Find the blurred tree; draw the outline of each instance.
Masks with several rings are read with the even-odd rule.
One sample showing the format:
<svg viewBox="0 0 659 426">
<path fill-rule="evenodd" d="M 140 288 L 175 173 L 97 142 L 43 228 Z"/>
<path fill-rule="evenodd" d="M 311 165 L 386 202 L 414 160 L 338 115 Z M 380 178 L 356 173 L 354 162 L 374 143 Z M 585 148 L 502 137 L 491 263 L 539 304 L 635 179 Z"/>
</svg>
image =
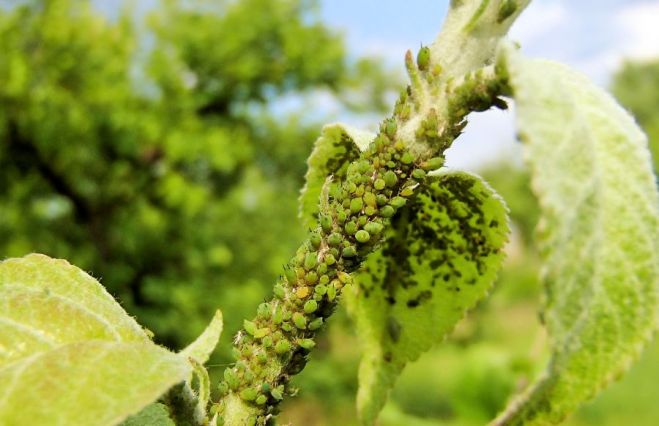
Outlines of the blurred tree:
<svg viewBox="0 0 659 426">
<path fill-rule="evenodd" d="M 659 169 L 659 59 L 646 62 L 626 62 L 613 78 L 612 90 L 622 105 L 629 109 L 636 118 L 640 126 L 644 129 L 648 136 L 650 149 L 652 153 L 655 175 Z"/>
<path fill-rule="evenodd" d="M 168 346 L 181 347 L 200 331 L 218 306 L 224 310 L 229 334 L 267 293 L 283 262 L 291 255 L 302 234 L 296 215 L 296 201 L 310 147 L 319 131 L 307 115 L 285 115 L 271 106 L 282 95 L 323 90 L 356 111 L 383 105 L 388 78 L 373 60 L 349 61 L 341 37 L 319 22 L 314 0 L 246 0 L 240 1 L 164 0 L 147 16 L 148 28 L 140 24 L 145 16 L 125 8 L 114 16 L 101 15 L 89 2 L 74 0 L 25 0 L 0 9 L 0 177 L 0 258 L 36 251 L 64 258 L 92 273 Z"/>
</svg>

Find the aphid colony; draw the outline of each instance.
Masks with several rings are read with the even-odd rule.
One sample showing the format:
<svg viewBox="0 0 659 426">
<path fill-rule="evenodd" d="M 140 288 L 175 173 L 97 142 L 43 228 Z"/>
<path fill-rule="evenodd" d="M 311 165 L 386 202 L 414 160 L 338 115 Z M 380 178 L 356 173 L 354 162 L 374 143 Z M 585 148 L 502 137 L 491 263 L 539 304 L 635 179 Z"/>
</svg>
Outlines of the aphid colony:
<svg viewBox="0 0 659 426">
<path fill-rule="evenodd" d="M 262 407 L 259 411 L 265 416 L 275 413 L 277 404 L 289 390 L 286 386 L 290 376 L 304 369 L 309 351 L 315 346 L 315 334 L 332 312 L 343 287 L 351 283 L 350 273 L 357 269 L 366 255 L 374 251 L 384 239 L 384 231 L 390 220 L 415 192 L 416 188 L 425 181 L 427 172 L 439 168 L 443 163 L 443 157 L 428 158 L 408 149 L 404 142 L 397 140 L 398 125 L 405 124 L 407 117 L 399 112 L 416 110 L 419 106 L 414 87 L 410 87 L 401 95 L 393 116 L 383 122 L 378 135 L 360 157 L 350 164 L 343 179 L 336 179 L 323 194 L 318 225 L 284 269 L 284 273 L 274 288 L 274 298 L 258 307 L 256 319 L 244 321 L 244 331 L 237 336 L 234 347 L 235 365 L 224 372 L 224 381 L 220 383 L 220 394 L 236 393 L 245 402 Z M 417 137 L 428 142 L 440 135 L 435 111 L 431 110 L 421 122 Z M 431 72 L 429 52 L 422 47 L 415 72 L 427 79 Z M 436 66 L 433 72 L 440 73 Z"/>
</svg>

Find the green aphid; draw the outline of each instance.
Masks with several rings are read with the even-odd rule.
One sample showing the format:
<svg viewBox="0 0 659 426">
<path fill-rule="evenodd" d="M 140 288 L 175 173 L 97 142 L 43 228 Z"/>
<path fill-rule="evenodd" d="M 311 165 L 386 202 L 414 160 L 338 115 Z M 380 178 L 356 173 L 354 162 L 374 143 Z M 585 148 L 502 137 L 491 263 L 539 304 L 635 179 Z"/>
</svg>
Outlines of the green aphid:
<svg viewBox="0 0 659 426">
<path fill-rule="evenodd" d="M 309 350 L 311 350 L 314 346 L 315 348 L 315 342 L 311 339 L 301 339 L 297 341 L 298 345 L 304 349 Z"/>
<path fill-rule="evenodd" d="M 281 324 L 281 329 L 287 332 L 292 332 L 294 328 L 293 327 L 290 323 L 286 322 L 285 322 Z"/>
<path fill-rule="evenodd" d="M 284 273 L 285 277 L 289 284 L 293 285 L 296 281 L 297 277 L 295 272 L 293 268 L 287 267 L 284 269 Z"/>
<path fill-rule="evenodd" d="M 426 177 L 426 173 L 424 170 L 420 169 L 414 169 L 412 173 L 412 177 L 417 180 L 422 180 Z"/>
<path fill-rule="evenodd" d="M 229 391 L 229 387 L 226 381 L 221 381 L 218 386 L 218 392 L 220 396 L 225 396 Z"/>
<path fill-rule="evenodd" d="M 376 222 L 370 222 L 365 225 L 364 226 L 364 230 L 368 232 L 369 234 L 373 235 L 377 235 L 381 233 L 384 228 L 385 227 L 381 224 Z"/>
<path fill-rule="evenodd" d="M 264 328 L 260 328 L 255 331 L 254 336 L 257 339 L 261 339 L 269 334 L 270 334 L 270 329 L 266 327 Z"/>
<path fill-rule="evenodd" d="M 277 325 L 282 323 L 284 320 L 284 313 L 281 307 L 277 307 L 273 315 L 272 319 L 273 323 Z"/>
<path fill-rule="evenodd" d="M 367 231 L 363 230 L 360 230 L 356 232 L 355 237 L 356 240 L 361 243 L 365 243 L 369 241 L 370 239 L 370 235 Z"/>
<path fill-rule="evenodd" d="M 388 201 L 388 198 L 383 194 L 378 194 L 376 197 L 377 205 L 380 206 L 386 205 Z"/>
<path fill-rule="evenodd" d="M 357 185 L 353 182 L 349 182 L 346 187 L 347 191 L 350 193 L 354 193 L 357 189 Z"/>
<path fill-rule="evenodd" d="M 389 170 L 384 174 L 383 178 L 385 183 L 387 187 L 392 187 L 396 185 L 398 180 L 397 176 L 396 175 L 393 171 Z"/>
<path fill-rule="evenodd" d="M 328 244 L 335 247 L 340 245 L 342 241 L 342 235 L 338 233 L 332 233 L 328 238 Z"/>
<path fill-rule="evenodd" d="M 407 200 L 404 198 L 399 196 L 395 196 L 390 202 L 390 205 L 396 209 L 398 209 L 402 207 L 406 204 Z"/>
<path fill-rule="evenodd" d="M 260 319 L 266 320 L 270 318 L 271 314 L 271 308 L 269 304 L 267 303 L 262 303 L 258 306 L 257 311 L 257 317 Z"/>
<path fill-rule="evenodd" d="M 283 300 L 285 296 L 285 291 L 284 287 L 280 284 L 276 284 L 274 287 L 273 292 L 276 297 Z"/>
<path fill-rule="evenodd" d="M 347 234 L 352 235 L 353 235 L 357 232 L 358 228 L 357 224 L 353 221 L 351 221 L 347 223 L 344 228 Z"/>
<path fill-rule="evenodd" d="M 392 207 L 387 205 L 387 206 L 382 207 L 380 210 L 380 215 L 385 218 L 388 218 L 392 217 L 395 213 L 395 209 Z"/>
<path fill-rule="evenodd" d="M 274 349 L 276 354 L 281 355 L 285 354 L 289 352 L 291 348 L 290 343 L 286 340 L 281 340 L 276 343 L 276 344 Z"/>
<path fill-rule="evenodd" d="M 353 214 L 360 212 L 363 207 L 363 200 L 360 198 L 352 198 L 350 202 L 350 212 Z"/>
<path fill-rule="evenodd" d="M 364 202 L 367 206 L 376 206 L 377 202 L 377 200 L 376 195 L 370 192 L 366 192 L 362 197 Z"/>
<path fill-rule="evenodd" d="M 382 179 L 379 178 L 375 180 L 373 184 L 374 188 L 379 191 L 385 188 L 386 184 L 386 181 Z"/>
<path fill-rule="evenodd" d="M 417 65 L 419 69 L 419 70 L 423 71 L 427 70 L 430 64 L 430 51 L 429 47 L 425 46 L 422 46 L 419 51 L 417 55 Z"/>
<path fill-rule="evenodd" d="M 367 216 L 373 216 L 377 211 L 375 207 L 368 205 L 370 206 L 365 207 L 364 212 Z"/>
<path fill-rule="evenodd" d="M 248 320 L 244 320 L 243 325 L 244 328 L 247 333 L 253 336 L 254 336 L 258 328 L 254 322 Z"/>
<path fill-rule="evenodd" d="M 363 215 L 359 217 L 357 221 L 357 225 L 360 227 L 362 227 L 369 221 L 368 216 L 364 215 Z"/>
<path fill-rule="evenodd" d="M 306 301 L 303 308 L 305 313 L 310 314 L 314 312 L 318 309 L 318 305 L 316 301 L 312 299 L 310 300 Z"/>
<path fill-rule="evenodd" d="M 319 278 L 319 285 L 326 285 L 330 280 L 329 276 L 326 273 Z"/>
<path fill-rule="evenodd" d="M 348 246 L 348 247 L 343 248 L 342 252 L 342 256 L 347 258 L 351 258 L 356 256 L 357 254 L 356 248 L 352 246 Z"/>
<path fill-rule="evenodd" d="M 311 285 L 315 284 L 318 280 L 318 274 L 314 271 L 309 271 L 306 275 L 305 280 L 307 284 Z"/>
<path fill-rule="evenodd" d="M 263 405 L 267 402 L 267 398 L 266 396 L 261 394 L 256 398 L 255 403 L 258 405 Z"/>
<path fill-rule="evenodd" d="M 401 189 L 400 195 L 403 197 L 409 197 L 414 194 L 414 192 L 413 188 L 409 187 L 407 187 L 402 190 Z"/>
<path fill-rule="evenodd" d="M 404 164 L 411 164 L 414 160 L 414 156 L 408 151 L 404 153 L 401 158 L 401 162 Z"/>
<path fill-rule="evenodd" d="M 318 330 L 323 324 L 323 318 L 316 318 L 316 319 L 310 322 L 308 328 L 313 331 Z"/>
<path fill-rule="evenodd" d="M 312 248 L 317 249 L 320 247 L 321 241 L 321 237 L 317 232 L 316 234 L 315 232 L 311 234 L 309 240 L 312 247 Z"/>
<path fill-rule="evenodd" d="M 308 271 L 316 267 L 317 263 L 318 263 L 317 254 L 316 252 L 311 252 L 306 255 L 306 256 L 304 260 L 304 268 Z"/>
<path fill-rule="evenodd" d="M 265 348 L 269 348 L 273 346 L 274 343 L 272 337 L 268 335 L 269 336 L 265 336 L 262 340 L 262 344 Z"/>
<path fill-rule="evenodd" d="M 319 275 L 325 274 L 327 272 L 328 266 L 324 261 L 323 262 L 319 264 L 316 270 Z"/>
<path fill-rule="evenodd" d="M 427 160 L 421 164 L 421 167 L 426 171 L 430 171 L 438 169 L 443 166 L 444 162 L 445 161 L 443 157 L 434 157 L 432 158 Z"/>
<path fill-rule="evenodd" d="M 305 316 L 299 312 L 295 312 L 292 317 L 292 320 L 296 327 L 300 329 L 306 329 L 307 324 L 307 320 Z"/>
<path fill-rule="evenodd" d="M 239 387 L 240 381 L 237 375 L 233 369 L 229 368 L 228 368 L 224 370 L 224 379 L 228 385 L 231 390 L 235 390 Z"/>
<path fill-rule="evenodd" d="M 384 131 L 387 136 L 391 139 L 394 139 L 397 131 L 397 124 L 395 120 L 393 119 L 389 119 L 384 122 Z"/>
<path fill-rule="evenodd" d="M 326 294 L 327 289 L 326 285 L 320 284 L 314 288 L 314 293 L 319 295 L 322 296 L 325 294 Z"/>
<path fill-rule="evenodd" d="M 270 391 L 270 393 L 274 399 L 278 400 L 279 401 L 283 400 L 283 386 L 278 386 Z"/>
<path fill-rule="evenodd" d="M 253 401 L 257 398 L 258 394 L 257 390 L 253 388 L 246 388 L 242 390 L 241 389 L 240 396 L 242 400 L 250 402 Z"/>
<path fill-rule="evenodd" d="M 343 224 L 347 219 L 347 214 L 345 211 L 341 210 L 342 211 L 338 211 L 337 215 L 337 219 L 338 223 Z"/>
<path fill-rule="evenodd" d="M 264 393 L 269 393 L 271 389 L 271 387 L 269 383 L 263 383 L 261 386 L 261 392 Z"/>
<path fill-rule="evenodd" d="M 266 364 L 268 361 L 268 355 L 264 352 L 258 352 L 256 356 L 257 361 L 261 364 Z"/>
<path fill-rule="evenodd" d="M 336 299 L 337 291 L 334 285 L 329 285 L 327 288 L 327 297 L 329 301 L 334 301 L 335 297 Z"/>
<path fill-rule="evenodd" d="M 335 256 L 330 253 L 329 253 L 325 255 L 324 259 L 324 263 L 331 266 L 331 265 L 335 264 L 336 261 Z"/>
<path fill-rule="evenodd" d="M 321 215 L 320 222 L 322 230 L 327 233 L 331 231 L 332 227 L 332 220 L 330 216 L 326 215 Z"/>
</svg>

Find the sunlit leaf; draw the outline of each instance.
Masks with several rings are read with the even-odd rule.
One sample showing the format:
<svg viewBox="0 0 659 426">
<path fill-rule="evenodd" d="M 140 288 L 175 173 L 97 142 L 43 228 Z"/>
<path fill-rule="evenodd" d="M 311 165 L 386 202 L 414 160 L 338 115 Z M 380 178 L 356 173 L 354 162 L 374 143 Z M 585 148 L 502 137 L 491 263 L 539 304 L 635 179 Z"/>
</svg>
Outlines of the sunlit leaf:
<svg viewBox="0 0 659 426">
<path fill-rule="evenodd" d="M 503 258 L 502 248 L 507 238 L 508 228 L 506 207 L 496 193 L 477 177 L 463 172 L 437 174 L 428 188 L 418 194 L 414 202 L 393 219 L 393 229 L 383 248 L 369 257 L 360 273 L 356 277 L 356 287 L 352 302 L 352 314 L 356 318 L 358 334 L 363 343 L 363 356 L 359 370 L 358 410 L 363 423 L 372 425 L 383 405 L 390 389 L 406 364 L 414 360 L 442 339 L 477 301 L 484 297 L 494 280 Z"/>
<path fill-rule="evenodd" d="M 327 125 L 323 128 L 320 136 L 316 141 L 312 152 L 308 159 L 308 169 L 305 176 L 306 183 L 301 192 L 299 200 L 299 213 L 304 225 L 310 228 L 315 227 L 319 210 L 319 201 L 323 186 L 330 175 L 338 179 L 345 175 L 348 165 L 359 156 L 360 152 L 366 149 L 375 136 L 371 133 L 355 129 L 339 123 Z"/>
<path fill-rule="evenodd" d="M 645 137 L 629 115 L 611 97 L 581 75 L 564 66 L 549 61 L 525 59 L 508 52 L 508 65 L 517 108 L 519 132 L 526 148 L 526 156 L 533 174 L 533 188 L 539 199 L 543 211 L 540 229 L 540 241 L 546 262 L 543 273 L 546 295 L 544 322 L 550 335 L 552 358 L 543 377 L 519 400 L 494 422 L 500 425 L 542 425 L 559 423 L 562 419 L 628 369 L 650 338 L 657 325 L 659 278 L 659 202 Z"/>
<path fill-rule="evenodd" d="M 3 384 L 0 394 L 0 424 L 15 425 L 33 424 L 46 425 L 54 424 L 69 425 L 79 424 L 114 425 L 154 401 L 172 386 L 190 376 L 191 367 L 187 359 L 154 344 L 145 332 L 112 298 L 96 280 L 65 261 L 52 259 L 42 255 L 30 255 L 23 258 L 6 260 L 0 264 L 0 380 Z"/>
</svg>

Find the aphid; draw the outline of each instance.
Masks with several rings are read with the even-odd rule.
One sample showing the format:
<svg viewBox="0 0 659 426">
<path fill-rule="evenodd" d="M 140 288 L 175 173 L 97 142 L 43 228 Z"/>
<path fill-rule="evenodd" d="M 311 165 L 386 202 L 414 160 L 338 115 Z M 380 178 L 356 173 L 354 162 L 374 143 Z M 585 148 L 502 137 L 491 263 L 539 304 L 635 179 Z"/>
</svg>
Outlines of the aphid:
<svg viewBox="0 0 659 426">
<path fill-rule="evenodd" d="M 365 243 L 369 241 L 370 239 L 370 235 L 367 231 L 363 230 L 360 230 L 356 232 L 355 237 L 356 240 L 361 243 Z"/>
<path fill-rule="evenodd" d="M 307 321 L 306 317 L 302 314 L 298 312 L 294 312 L 292 318 L 293 322 L 297 328 L 301 329 L 305 329 L 307 325 Z"/>
<path fill-rule="evenodd" d="M 270 318 L 271 314 L 271 309 L 269 304 L 267 303 L 262 303 L 258 306 L 257 310 L 257 314 L 258 318 L 266 320 Z"/>
<path fill-rule="evenodd" d="M 375 222 L 370 222 L 364 225 L 364 230 L 368 232 L 368 233 L 372 235 L 376 235 L 380 234 L 384 228 L 382 224 Z"/>
<path fill-rule="evenodd" d="M 346 258 L 348 258 L 355 257 L 357 254 L 355 247 L 351 246 L 349 246 L 342 249 L 342 256 Z"/>
<path fill-rule="evenodd" d="M 274 349 L 277 354 L 281 355 L 286 353 L 290 351 L 290 344 L 287 340 L 281 339 L 283 340 L 278 341 Z"/>
<path fill-rule="evenodd" d="M 325 255 L 324 259 L 324 263 L 327 265 L 333 265 L 336 261 L 335 256 L 330 253 L 329 253 Z"/>
<path fill-rule="evenodd" d="M 424 71 L 428 69 L 430 62 L 430 51 L 429 47 L 425 46 L 422 46 L 419 51 L 417 55 L 417 65 L 419 69 L 419 70 Z"/>
<path fill-rule="evenodd" d="M 311 339 L 301 339 L 298 341 L 298 345 L 303 348 L 307 350 L 311 350 L 314 346 L 315 348 L 315 342 Z"/>
<path fill-rule="evenodd" d="M 395 196 L 390 202 L 390 205 L 396 209 L 398 209 L 404 206 L 405 205 L 407 200 L 404 198 L 399 196 Z"/>
<path fill-rule="evenodd" d="M 321 238 L 319 234 L 314 232 L 310 235 L 310 239 L 309 239 L 311 246 L 315 249 L 316 249 L 320 246 L 321 242 Z"/>
<path fill-rule="evenodd" d="M 300 299 L 304 299 L 305 298 L 309 295 L 310 291 L 309 287 L 305 286 L 300 286 L 302 287 L 298 287 L 295 291 L 296 296 Z"/>
<path fill-rule="evenodd" d="M 269 348 L 272 347 L 273 343 L 273 340 L 271 336 L 267 335 L 262 339 L 262 343 L 265 348 Z"/>
<path fill-rule="evenodd" d="M 438 169 L 444 164 L 444 158 L 440 157 L 434 157 L 428 160 L 427 160 L 421 164 L 421 167 L 426 171 L 430 171 Z"/>
<path fill-rule="evenodd" d="M 285 296 L 285 291 L 284 287 L 280 284 L 276 284 L 273 291 L 275 296 L 278 298 L 283 300 Z"/>
<path fill-rule="evenodd" d="M 328 300 L 331 301 L 333 301 L 336 297 L 336 295 L 337 291 L 335 286 L 333 285 L 329 285 L 327 288 L 327 292 L 326 292 Z"/>
<path fill-rule="evenodd" d="M 257 329 L 253 336 L 257 339 L 261 339 L 269 334 L 270 334 L 270 329 L 266 327 Z"/>
<path fill-rule="evenodd" d="M 363 207 L 363 200 L 360 198 L 355 198 L 351 199 L 349 207 L 350 207 L 350 212 L 353 214 L 359 213 Z"/>
<path fill-rule="evenodd" d="M 228 368 L 224 370 L 224 379 L 231 390 L 236 390 L 238 387 L 240 382 L 238 377 L 234 371 L 235 370 L 231 369 Z"/>
<path fill-rule="evenodd" d="M 424 170 L 420 169 L 414 169 L 412 173 L 412 177 L 417 180 L 421 180 L 425 178 L 426 174 L 426 173 Z"/>
<path fill-rule="evenodd" d="M 370 192 L 366 192 L 362 197 L 364 202 L 367 206 L 372 206 L 372 207 L 376 206 L 377 203 L 375 194 L 374 194 Z"/>
<path fill-rule="evenodd" d="M 382 207 L 380 210 L 380 215 L 385 218 L 388 218 L 392 217 L 395 213 L 395 209 L 392 207 L 387 205 L 387 206 Z"/>
<path fill-rule="evenodd" d="M 384 122 L 384 132 L 390 139 L 394 139 L 397 131 L 397 124 L 395 120 L 393 119 L 389 119 Z"/>
<path fill-rule="evenodd" d="M 395 186 L 398 180 L 397 176 L 396 175 L 393 171 L 389 170 L 384 174 L 383 178 L 385 183 L 387 187 L 391 187 Z"/>
<path fill-rule="evenodd" d="M 256 332 L 257 331 L 257 327 L 255 323 L 251 321 L 247 320 L 244 320 L 243 325 L 243 326 L 246 332 L 253 336 Z"/>
<path fill-rule="evenodd" d="M 287 267 L 284 269 L 284 273 L 285 277 L 289 284 L 293 285 L 296 281 L 297 280 L 297 276 L 293 268 Z"/>
<path fill-rule="evenodd" d="M 325 294 L 326 294 L 327 289 L 326 285 L 320 284 L 314 288 L 314 293 L 319 295 L 322 296 Z"/>
<path fill-rule="evenodd" d="M 401 162 L 404 164 L 410 164 L 414 161 L 414 157 L 410 152 L 406 152 L 402 155 L 401 160 Z"/>
<path fill-rule="evenodd" d="M 310 252 L 305 256 L 304 263 L 304 267 L 307 271 L 313 269 L 317 264 L 317 253 L 315 252 Z"/>
<path fill-rule="evenodd" d="M 240 395 L 241 399 L 242 399 L 249 402 L 250 401 L 254 401 L 257 397 L 258 393 L 256 389 L 252 388 L 246 388 L 242 390 L 241 389 Z"/>
<path fill-rule="evenodd" d="M 375 181 L 373 184 L 374 188 L 379 191 L 380 190 L 384 189 L 386 185 L 386 181 L 378 178 Z"/>
<path fill-rule="evenodd" d="M 283 386 L 278 386 L 270 391 L 270 393 L 274 399 L 279 400 L 283 400 Z"/>
<path fill-rule="evenodd" d="M 305 313 L 310 314 L 316 311 L 318 307 L 318 305 L 316 301 L 312 299 L 305 302 L 304 307 L 304 309 Z"/>
<path fill-rule="evenodd" d="M 326 215 L 322 215 L 320 219 L 320 222 L 322 230 L 327 233 L 327 232 L 331 231 L 332 227 L 332 221 L 330 217 Z"/>
<path fill-rule="evenodd" d="M 311 271 L 307 273 L 305 279 L 307 283 L 307 284 L 311 285 L 315 284 L 318 280 L 318 275 L 315 271 Z"/>
<path fill-rule="evenodd" d="M 310 322 L 308 327 L 310 331 L 311 330 L 314 331 L 318 329 L 322 326 L 323 322 L 323 318 L 318 318 Z"/>
<path fill-rule="evenodd" d="M 264 395 L 260 395 L 256 398 L 255 403 L 259 405 L 264 405 L 267 401 L 267 397 Z"/>
</svg>

